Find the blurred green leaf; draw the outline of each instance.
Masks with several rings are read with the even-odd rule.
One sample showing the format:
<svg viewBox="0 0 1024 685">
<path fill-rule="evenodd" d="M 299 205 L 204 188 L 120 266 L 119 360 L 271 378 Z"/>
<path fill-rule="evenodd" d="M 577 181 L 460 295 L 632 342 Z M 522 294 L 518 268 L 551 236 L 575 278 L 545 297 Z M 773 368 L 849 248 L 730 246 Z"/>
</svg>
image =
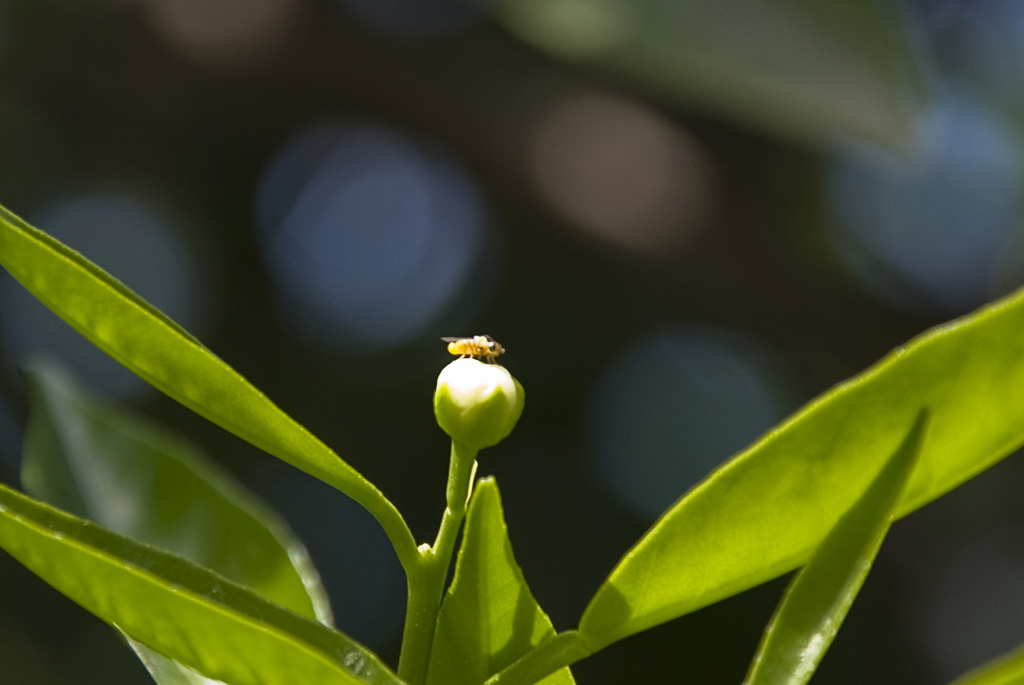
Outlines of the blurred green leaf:
<svg viewBox="0 0 1024 685">
<path fill-rule="evenodd" d="M 303 545 L 275 514 L 188 443 L 136 417 L 96 403 L 81 394 L 67 375 L 48 364 L 36 363 L 28 375 L 33 410 L 25 436 L 22 475 L 23 487 L 38 499 L 95 522 L 119 534 L 173 552 L 252 589 L 268 599 L 299 614 L 331 625 L 330 607 L 324 589 Z M 160 685 L 182 682 L 203 683 L 205 679 L 156 654 L 148 654 L 145 645 L 131 645 Z"/>
<path fill-rule="evenodd" d="M 478 482 L 470 504 L 454 577 L 439 614 L 427 678 L 428 685 L 478 685 L 495 673 L 505 668 L 536 646 L 556 635 L 551 622 L 532 596 L 512 552 L 497 486 L 492 477 Z M 571 685 L 574 681 L 568 667 L 543 678 L 544 685 Z"/>
<path fill-rule="evenodd" d="M 402 517 L 385 495 L 237 373 L 167 317 L 84 257 L 0 207 L 0 263 L 38 299 L 100 348 L 172 398 L 242 438 L 344 492 L 368 509 L 384 527 L 405 567 L 415 561 L 415 543 Z"/>
<path fill-rule="evenodd" d="M 171 552 L 248 587 L 281 606 L 329 625 L 331 621 L 329 601 L 304 547 L 281 519 L 191 444 L 125 412 L 93 402 L 82 394 L 68 376 L 49 364 L 36 363 L 28 374 L 33 410 L 26 433 L 21 477 L 26 491 L 38 499 L 99 524 L 116 533 Z"/>
<path fill-rule="evenodd" d="M 167 657 L 122 633 L 128 643 L 150 674 L 157 685 L 224 685 L 223 681 L 210 679 L 174 660 Z"/>
<path fill-rule="evenodd" d="M 969 316 L 933 330 L 890 354 L 874 367 L 820 396 L 723 466 L 674 504 L 622 559 L 588 605 L 579 629 L 592 650 L 752 587 L 802 564 L 839 518 L 865 490 L 870 479 L 899 444 L 924 405 L 933 411 L 929 439 L 897 510 L 901 516 L 921 506 L 992 465 L 1024 443 L 1024 289 Z"/>
<path fill-rule="evenodd" d="M 0 546 L 37 575 L 83 607 L 145 645 L 208 676 L 235 685 L 353 684 L 368 683 L 396 685 L 402 683 L 370 652 L 341 633 L 279 607 L 250 590 L 182 558 L 113 533 L 0 485 Z"/>
<path fill-rule="evenodd" d="M 1024 684 L 1024 646 L 1004 655 L 1003 655 L 980 667 L 971 671 L 957 679 L 952 685 L 1019 685 Z"/>
<path fill-rule="evenodd" d="M 892 521 L 895 506 L 914 468 L 927 431 L 928 412 L 922 411 L 909 434 L 862 496 L 839 520 L 789 586 L 766 631 L 745 682 L 749 685 L 803 685 L 808 682 L 832 642 L 863 583 Z"/>
<path fill-rule="evenodd" d="M 606 72 L 647 89 L 665 100 L 703 106 L 722 115 L 775 132 L 817 141 L 852 135 L 895 145 L 905 143 L 924 100 L 925 86 L 920 62 L 895 5 L 871 0 L 718 0 L 709 3 L 692 0 L 498 0 L 494 14 L 513 33 L 547 53 Z"/>
</svg>

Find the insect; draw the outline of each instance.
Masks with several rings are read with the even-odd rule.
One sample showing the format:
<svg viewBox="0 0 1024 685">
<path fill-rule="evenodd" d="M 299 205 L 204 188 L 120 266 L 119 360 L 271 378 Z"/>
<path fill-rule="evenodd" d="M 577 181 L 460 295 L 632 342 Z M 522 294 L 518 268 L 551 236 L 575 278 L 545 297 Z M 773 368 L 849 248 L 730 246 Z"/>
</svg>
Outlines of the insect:
<svg viewBox="0 0 1024 685">
<path fill-rule="evenodd" d="M 493 363 L 505 350 L 502 345 L 488 335 L 477 335 L 470 337 L 445 337 L 441 339 L 448 343 L 448 351 L 454 356 L 477 358 L 487 362 Z"/>
</svg>

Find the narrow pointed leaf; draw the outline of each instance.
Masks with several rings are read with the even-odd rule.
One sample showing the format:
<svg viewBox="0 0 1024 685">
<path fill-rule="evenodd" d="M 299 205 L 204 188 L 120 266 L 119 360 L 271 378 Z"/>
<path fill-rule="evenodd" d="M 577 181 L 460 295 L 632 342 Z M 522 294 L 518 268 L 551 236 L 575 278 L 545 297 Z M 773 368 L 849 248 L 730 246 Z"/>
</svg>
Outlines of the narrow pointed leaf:
<svg viewBox="0 0 1024 685">
<path fill-rule="evenodd" d="M 787 684 L 794 685 L 807 681 L 834 637 L 866 575 L 892 518 L 894 506 L 914 467 L 927 425 L 926 413 L 922 412 L 911 431 L 866 492 L 840 520 L 815 552 L 811 560 L 794 581 L 771 623 L 755 660 L 756 672 L 748 676 L 747 685 Z M 567 631 L 534 649 L 523 658 L 487 681 L 486 685 L 529 685 L 561 665 L 573 663 L 589 655 L 589 651 L 577 631 Z"/>
<path fill-rule="evenodd" d="M 478 685 L 495 673 L 510 665 L 534 647 L 556 635 L 553 626 L 532 595 L 512 552 L 497 486 L 492 477 L 480 481 L 472 497 L 466 520 L 466 526 L 452 584 L 446 595 L 439 614 L 427 679 L 428 685 Z M 568 668 L 563 668 L 542 679 L 543 685 L 571 685 L 574 681 Z"/>
<path fill-rule="evenodd" d="M 331 625 L 330 607 L 324 589 L 303 545 L 276 515 L 189 443 L 125 412 L 98 404 L 81 394 L 67 375 L 50 364 L 37 363 L 27 375 L 32 396 L 32 412 L 24 443 L 22 481 L 27 491 L 38 499 L 99 524 L 119 534 L 170 551 L 248 587 L 287 609 Z M 197 684 L 206 680 L 156 654 L 142 659 L 158 684 L 171 685 L 189 677 Z M 149 649 L 142 644 L 131 645 L 140 656 Z"/>
<path fill-rule="evenodd" d="M 366 683 L 397 685 L 401 682 L 370 652 L 341 633 L 275 605 L 255 593 L 189 561 L 116 534 L 0 485 L 0 547 L 37 575 L 89 611 L 153 650 L 192 668 L 207 677 L 237 685 L 293 685 L 298 682 L 325 685 L 352 685 Z"/>
<path fill-rule="evenodd" d="M 237 373 L 166 316 L 81 255 L 0 207 L 0 264 L 56 314 L 107 353 L 172 398 L 256 446 L 343 491 L 364 506 L 382 523 L 403 562 L 408 562 L 415 554 L 415 543 L 399 513 L 383 494 L 360 474 Z"/>
<path fill-rule="evenodd" d="M 961 676 L 952 685 L 1024 685 L 1024 646 L 1019 648 Z"/>
<path fill-rule="evenodd" d="M 924 100 L 925 81 L 920 58 L 904 30 L 899 11 L 888 3 L 860 0 L 772 0 L 718 0 L 711 2 L 692 0 L 498 0 L 493 9 L 499 21 L 520 38 L 553 55 L 614 75 L 671 102 L 705 107 L 720 114 L 769 130 L 816 141 L 854 134 L 890 144 L 903 143 Z"/>
<path fill-rule="evenodd" d="M 902 440 L 923 405 L 932 409 L 930 436 L 896 512 L 901 516 L 923 505 L 1000 460 L 1024 442 L 1024 291 L 1020 291 L 975 313 L 931 331 L 890 354 L 873 368 L 823 394 L 720 468 L 671 507 L 619 563 L 591 601 L 580 623 L 580 631 L 591 650 L 719 600 L 798 567 L 866 488 L 871 477 Z"/>
<path fill-rule="evenodd" d="M 749 685 L 803 685 L 809 681 L 839 629 L 866 577 L 891 523 L 895 507 L 914 467 L 927 430 L 927 412 L 923 411 L 906 438 L 862 496 L 839 520 L 789 586 L 767 629 L 745 682 Z"/>
</svg>

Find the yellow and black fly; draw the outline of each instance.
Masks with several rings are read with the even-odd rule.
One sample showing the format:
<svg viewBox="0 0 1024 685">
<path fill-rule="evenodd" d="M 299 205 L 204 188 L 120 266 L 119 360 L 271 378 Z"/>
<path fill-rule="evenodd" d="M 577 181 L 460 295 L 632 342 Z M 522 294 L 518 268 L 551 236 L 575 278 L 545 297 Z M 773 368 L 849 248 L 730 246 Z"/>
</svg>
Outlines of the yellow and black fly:
<svg viewBox="0 0 1024 685">
<path fill-rule="evenodd" d="M 477 335 L 470 337 L 445 337 L 441 339 L 448 343 L 448 352 L 455 356 L 475 358 L 492 364 L 505 350 L 501 344 L 488 335 Z"/>
</svg>

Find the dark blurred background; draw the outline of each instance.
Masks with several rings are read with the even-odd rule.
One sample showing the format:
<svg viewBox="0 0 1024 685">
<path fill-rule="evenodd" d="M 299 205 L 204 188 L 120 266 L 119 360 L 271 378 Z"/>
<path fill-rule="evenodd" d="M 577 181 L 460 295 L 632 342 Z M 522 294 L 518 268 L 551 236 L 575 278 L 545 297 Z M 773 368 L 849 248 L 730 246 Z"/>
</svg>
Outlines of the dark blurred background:
<svg viewBox="0 0 1024 685">
<path fill-rule="evenodd" d="M 88 256 L 175 318 L 373 481 L 400 507 L 419 540 L 432 539 L 442 510 L 448 446 L 430 411 L 435 375 L 449 359 L 439 336 L 490 333 L 509 350 L 503 361 L 527 388 L 527 408 L 514 435 L 482 456 L 479 472 L 499 479 L 514 548 L 534 593 L 560 630 L 572 627 L 606 573 L 667 505 L 736 451 L 802 404 L 920 332 L 1010 291 L 1023 282 L 1024 5 L 1009 0 L 884 2 L 607 0 L 0 0 L 0 202 Z M 940 683 L 1024 641 L 1024 463 L 1015 456 L 895 526 L 857 603 L 816 678 L 823 683 Z M 90 347 L 4 275 L 0 282 L 0 478 L 16 484 L 27 405 L 17 367 L 40 350 L 58 355 L 99 396 L 124 404 L 190 436 L 283 513 L 307 544 L 329 587 L 339 628 L 395 662 L 405 599 L 400 569 L 377 523 L 342 495 L 243 443 L 166 399 Z M 4 683 L 146 683 L 147 673 L 110 630 L 4 556 L 0 560 L 0 667 Z M 574 668 L 579 683 L 739 683 L 785 582 L 778 580 L 610 647 Z"/>
</svg>

